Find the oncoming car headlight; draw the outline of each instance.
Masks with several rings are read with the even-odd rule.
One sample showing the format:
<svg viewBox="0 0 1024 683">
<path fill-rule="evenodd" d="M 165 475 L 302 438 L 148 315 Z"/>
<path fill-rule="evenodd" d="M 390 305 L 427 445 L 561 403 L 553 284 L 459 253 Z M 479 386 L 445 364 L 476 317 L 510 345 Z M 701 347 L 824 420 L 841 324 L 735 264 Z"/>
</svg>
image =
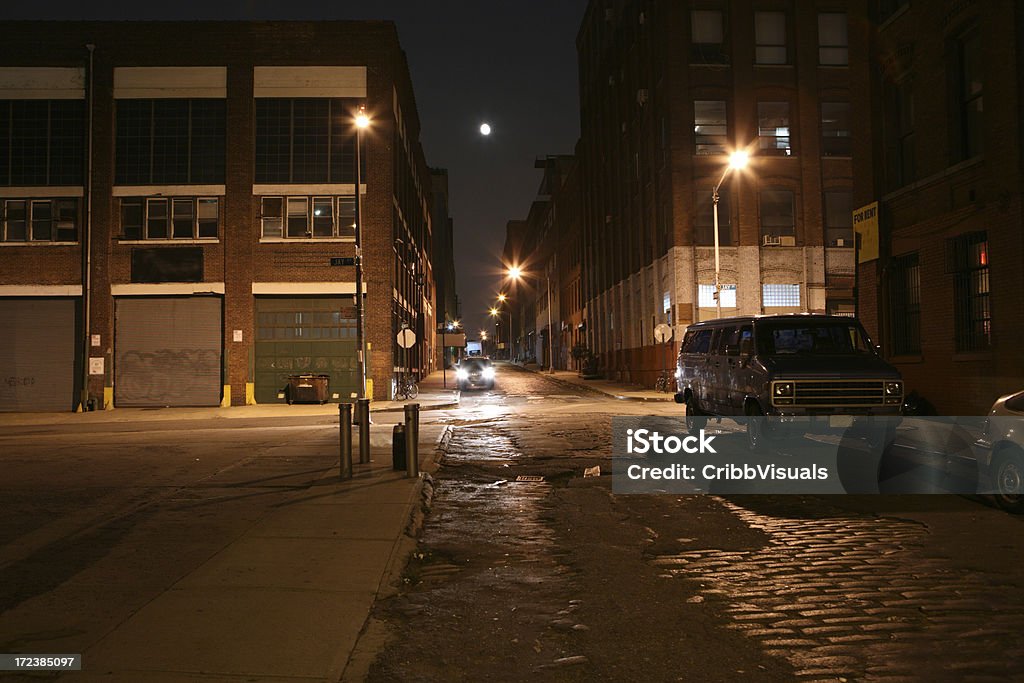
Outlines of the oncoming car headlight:
<svg viewBox="0 0 1024 683">
<path fill-rule="evenodd" d="M 773 385 L 773 397 L 790 397 L 794 395 L 794 386 L 792 382 L 775 382 Z"/>
<path fill-rule="evenodd" d="M 457 379 L 462 380 L 468 379 L 469 375 L 468 371 L 463 368 L 458 368 L 456 371 L 456 375 Z"/>
<path fill-rule="evenodd" d="M 495 375 L 495 371 L 493 367 L 485 367 L 482 372 L 482 377 L 488 380 L 493 379 Z"/>
</svg>

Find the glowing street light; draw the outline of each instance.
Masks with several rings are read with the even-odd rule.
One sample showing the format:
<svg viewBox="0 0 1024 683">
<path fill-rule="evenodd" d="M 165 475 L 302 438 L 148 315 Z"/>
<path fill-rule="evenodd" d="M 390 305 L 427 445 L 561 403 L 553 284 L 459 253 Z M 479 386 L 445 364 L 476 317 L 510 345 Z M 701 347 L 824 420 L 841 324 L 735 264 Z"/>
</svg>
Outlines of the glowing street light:
<svg viewBox="0 0 1024 683">
<path fill-rule="evenodd" d="M 355 270 L 356 290 L 355 294 L 356 312 L 356 338 L 358 383 L 358 398 L 365 398 L 366 390 L 365 339 L 363 324 L 363 288 L 361 238 L 362 230 L 361 189 L 361 161 L 360 156 L 362 144 L 362 132 L 370 126 L 370 120 L 365 110 L 365 106 L 361 105 L 354 118 L 356 130 L 355 161 L 355 219 L 354 224 Z"/>
<path fill-rule="evenodd" d="M 720 187 L 725 180 L 730 171 L 743 169 L 748 164 L 749 154 L 744 150 L 737 150 L 730 154 L 729 161 L 721 177 L 713 189 L 712 197 L 713 205 L 714 249 L 715 272 L 714 279 L 714 295 L 716 306 L 716 317 L 721 319 L 720 251 L 719 222 L 718 208 Z"/>
</svg>

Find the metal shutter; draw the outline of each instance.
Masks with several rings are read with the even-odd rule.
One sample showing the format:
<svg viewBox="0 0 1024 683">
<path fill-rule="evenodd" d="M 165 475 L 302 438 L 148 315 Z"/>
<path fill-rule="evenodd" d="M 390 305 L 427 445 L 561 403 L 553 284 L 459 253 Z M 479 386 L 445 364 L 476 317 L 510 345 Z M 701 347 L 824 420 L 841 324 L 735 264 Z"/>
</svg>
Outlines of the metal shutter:
<svg viewBox="0 0 1024 683">
<path fill-rule="evenodd" d="M 76 401 L 75 391 L 77 375 L 75 362 L 77 347 L 75 330 L 78 300 L 70 298 L 52 299 L 24 298 L 0 299 L 0 317 L 6 329 L 0 335 L 0 411 L 48 411 L 73 409 Z"/>
<path fill-rule="evenodd" d="M 116 300 L 115 356 L 114 365 L 115 373 L 114 392 L 116 405 L 128 407 L 177 406 L 214 406 L 220 404 L 222 381 L 222 301 L 213 297 L 184 297 L 180 298 L 125 298 Z"/>
</svg>

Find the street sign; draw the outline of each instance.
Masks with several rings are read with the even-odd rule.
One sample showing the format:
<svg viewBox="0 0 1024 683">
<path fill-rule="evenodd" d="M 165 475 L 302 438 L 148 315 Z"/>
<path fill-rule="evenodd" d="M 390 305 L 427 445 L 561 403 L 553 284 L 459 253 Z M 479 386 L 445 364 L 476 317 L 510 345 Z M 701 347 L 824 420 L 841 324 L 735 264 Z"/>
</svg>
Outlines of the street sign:
<svg viewBox="0 0 1024 683">
<path fill-rule="evenodd" d="M 663 343 L 671 340 L 673 333 L 671 326 L 661 323 L 656 326 L 654 330 L 654 337 L 657 343 Z"/>
<path fill-rule="evenodd" d="M 355 257 L 330 257 L 330 266 L 355 266 Z"/>
<path fill-rule="evenodd" d="M 405 328 L 399 331 L 396 338 L 399 345 L 400 346 L 407 349 L 412 347 L 416 342 L 416 336 L 412 329 Z"/>
</svg>

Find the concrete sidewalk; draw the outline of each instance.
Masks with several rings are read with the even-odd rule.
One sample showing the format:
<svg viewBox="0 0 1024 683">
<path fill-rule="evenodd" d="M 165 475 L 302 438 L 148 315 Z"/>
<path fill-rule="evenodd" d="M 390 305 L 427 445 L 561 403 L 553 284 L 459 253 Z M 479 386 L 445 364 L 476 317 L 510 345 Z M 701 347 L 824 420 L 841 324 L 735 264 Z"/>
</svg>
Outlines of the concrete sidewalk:
<svg viewBox="0 0 1024 683">
<path fill-rule="evenodd" d="M 182 420 L 223 419 L 249 419 L 312 416 L 338 416 L 338 403 L 316 404 L 296 404 L 276 403 L 232 407 L 228 408 L 214 407 L 120 408 L 81 413 L 69 412 L 33 413 L 0 413 L 0 427 L 9 426 L 52 425 L 79 423 L 90 424 L 107 423 Z M 444 388 L 442 374 L 437 371 L 420 383 L 420 392 L 416 399 L 401 401 L 371 401 L 371 412 L 401 412 L 407 404 L 418 403 L 423 411 L 459 407 L 460 393 L 454 385 L 454 373 L 448 372 L 448 388 Z"/>
<path fill-rule="evenodd" d="M 580 388 L 621 400 L 660 402 L 673 401 L 673 394 L 654 390 L 624 383 L 601 379 L 583 379 L 574 371 L 555 370 L 552 374 L 545 370 L 519 366 L 560 384 L 572 387 Z"/>
<path fill-rule="evenodd" d="M 204 563 L 180 579 L 83 652 L 83 671 L 67 674 L 62 680 L 119 682 L 224 681 L 341 681 L 375 600 L 393 591 L 415 543 L 414 537 L 431 487 L 428 476 L 411 479 L 391 468 L 391 448 L 373 447 L 371 464 L 355 465 L 352 480 L 339 481 L 336 469 L 256 521 L 250 528 Z M 420 453 L 421 469 L 428 474 L 436 468 L 440 446 L 450 430 L 436 425 L 422 425 Z"/>
</svg>

